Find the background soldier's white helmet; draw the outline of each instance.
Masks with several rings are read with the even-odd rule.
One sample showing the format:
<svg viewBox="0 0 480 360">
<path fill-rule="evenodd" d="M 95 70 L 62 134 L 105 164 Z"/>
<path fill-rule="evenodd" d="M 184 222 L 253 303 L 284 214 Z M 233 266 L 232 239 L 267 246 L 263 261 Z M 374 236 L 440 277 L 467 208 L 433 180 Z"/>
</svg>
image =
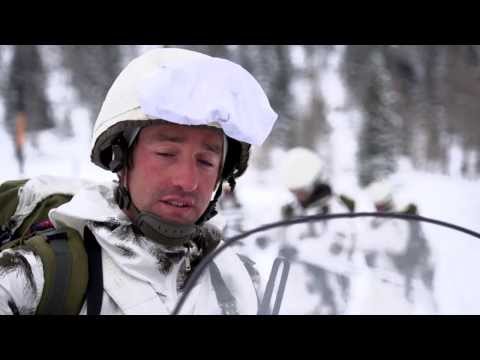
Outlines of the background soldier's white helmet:
<svg viewBox="0 0 480 360">
<path fill-rule="evenodd" d="M 288 151 L 282 164 L 280 169 L 282 182 L 289 190 L 307 189 L 313 186 L 316 181 L 325 181 L 324 170 L 324 164 L 320 157 L 314 152 L 306 148 L 300 147 L 295 147 Z"/>
<path fill-rule="evenodd" d="M 393 188 L 391 183 L 388 180 L 384 179 L 373 183 L 367 188 L 367 192 L 370 198 L 375 205 L 388 204 L 393 205 Z"/>
</svg>

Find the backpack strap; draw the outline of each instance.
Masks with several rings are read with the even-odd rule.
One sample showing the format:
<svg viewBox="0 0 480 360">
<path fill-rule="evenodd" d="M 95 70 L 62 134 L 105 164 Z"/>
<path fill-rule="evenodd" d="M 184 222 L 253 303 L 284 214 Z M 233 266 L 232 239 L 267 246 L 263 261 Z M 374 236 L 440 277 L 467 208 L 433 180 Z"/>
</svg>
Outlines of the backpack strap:
<svg viewBox="0 0 480 360">
<path fill-rule="evenodd" d="M 217 265 L 213 260 L 209 266 L 210 275 L 217 301 L 224 315 L 235 315 L 239 314 L 238 309 L 237 301 L 236 299 L 228 287 Z M 260 301 L 258 292 L 256 287 L 255 282 L 260 280 L 255 278 L 260 276 L 257 269 L 254 266 L 255 263 L 245 255 L 236 254 L 246 269 L 255 288 L 255 292 L 257 297 L 257 305 L 260 306 Z"/>
<path fill-rule="evenodd" d="M 79 314 L 84 300 L 87 286 L 88 276 L 87 256 L 82 239 L 79 233 L 72 229 L 66 228 L 61 230 L 50 230 L 36 235 L 30 238 L 25 241 L 24 247 L 31 250 L 40 257 L 43 265 L 44 275 L 45 281 L 41 299 L 36 313 L 40 315 L 47 314 Z"/>
<path fill-rule="evenodd" d="M 285 258 L 281 257 L 277 257 L 274 261 L 266 287 L 263 299 L 261 304 L 258 310 L 257 315 L 278 315 L 279 313 L 286 285 L 290 269 L 290 262 Z M 271 301 L 273 294 L 274 289 L 277 278 L 280 265 L 282 265 L 282 271 L 275 299 L 275 303 L 272 310 L 271 307 Z"/>
<path fill-rule="evenodd" d="M 340 197 L 339 198 L 343 204 L 347 207 L 350 212 L 354 212 L 355 210 L 355 201 L 349 197 L 343 194 L 342 194 L 338 196 Z"/>
<path fill-rule="evenodd" d="M 408 204 L 401 212 L 407 214 L 414 215 L 418 215 L 418 209 L 416 205 L 412 203 Z"/>
<path fill-rule="evenodd" d="M 226 284 L 223 278 L 217 265 L 212 261 L 209 267 L 210 274 L 212 283 L 217 300 L 217 302 L 222 310 L 222 315 L 237 315 L 238 313 L 236 300 Z"/>
<path fill-rule="evenodd" d="M 99 315 L 101 311 L 103 296 L 103 274 L 101 248 L 99 244 L 96 240 L 93 234 L 87 226 L 84 230 L 85 246 L 88 256 L 88 271 L 90 275 L 89 277 L 87 289 L 87 315 Z"/>
<path fill-rule="evenodd" d="M 260 278 L 260 274 L 255 266 L 255 262 L 245 255 L 241 254 L 237 254 L 237 255 L 240 259 L 245 267 L 254 285 L 257 298 L 257 305 L 260 306 L 260 300 L 261 302 L 259 291 L 260 293 L 260 284 L 261 280 Z"/>
</svg>

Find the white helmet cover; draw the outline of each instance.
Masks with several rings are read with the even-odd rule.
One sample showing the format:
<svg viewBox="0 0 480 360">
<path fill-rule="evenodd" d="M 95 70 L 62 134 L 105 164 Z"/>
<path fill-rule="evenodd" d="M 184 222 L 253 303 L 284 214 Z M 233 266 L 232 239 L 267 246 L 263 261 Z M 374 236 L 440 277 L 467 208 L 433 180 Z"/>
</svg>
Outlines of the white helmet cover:
<svg viewBox="0 0 480 360">
<path fill-rule="evenodd" d="M 170 48 L 160 48 L 149 51 L 130 62 L 117 78 L 108 92 L 94 127 L 92 143 L 92 161 L 105 169 L 105 165 L 100 158 L 100 154 L 103 149 L 109 146 L 114 137 L 120 132 L 137 124 L 142 126 L 152 120 L 161 120 L 184 125 L 208 125 L 222 128 L 226 135 L 236 140 L 250 144 L 261 145 L 271 131 L 277 116 L 271 107 L 266 95 L 258 82 L 242 67 L 228 60 L 213 57 L 189 50 Z"/>
<path fill-rule="evenodd" d="M 367 192 L 374 203 L 393 202 L 393 188 L 391 184 L 385 179 L 373 183 L 367 188 Z"/>
<path fill-rule="evenodd" d="M 297 147 L 289 150 L 281 167 L 281 177 L 284 184 L 287 188 L 292 190 L 299 189 L 310 188 L 316 180 L 320 180 L 323 172 L 323 163 L 318 155 L 311 150 L 301 147 Z"/>
</svg>

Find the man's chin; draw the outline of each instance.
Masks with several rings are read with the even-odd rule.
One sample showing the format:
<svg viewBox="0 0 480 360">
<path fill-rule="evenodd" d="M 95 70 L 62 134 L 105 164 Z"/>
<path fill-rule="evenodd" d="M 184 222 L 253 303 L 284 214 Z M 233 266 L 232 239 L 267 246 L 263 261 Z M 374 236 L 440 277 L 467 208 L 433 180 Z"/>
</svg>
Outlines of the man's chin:
<svg viewBox="0 0 480 360">
<path fill-rule="evenodd" d="M 167 217 L 163 217 L 159 216 L 162 220 L 168 223 L 176 225 L 192 225 L 196 222 L 193 220 L 185 219 L 171 218 Z"/>
<path fill-rule="evenodd" d="M 176 214 L 160 212 L 152 212 L 162 220 L 168 223 L 179 225 L 191 225 L 195 223 L 198 218 L 194 216 L 190 215 L 182 214 Z"/>
<path fill-rule="evenodd" d="M 166 204 L 163 202 L 158 202 L 148 210 L 152 213 L 156 215 L 164 221 L 175 224 L 184 225 L 192 225 L 199 219 L 201 214 L 198 208 L 193 206 L 191 207 L 176 207 Z"/>
</svg>

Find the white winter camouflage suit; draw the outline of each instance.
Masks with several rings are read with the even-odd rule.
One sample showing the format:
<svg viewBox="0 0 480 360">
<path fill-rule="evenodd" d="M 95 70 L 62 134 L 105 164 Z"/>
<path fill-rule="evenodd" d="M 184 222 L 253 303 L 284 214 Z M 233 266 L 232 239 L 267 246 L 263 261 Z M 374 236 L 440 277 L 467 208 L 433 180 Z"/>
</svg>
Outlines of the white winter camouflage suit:
<svg viewBox="0 0 480 360">
<path fill-rule="evenodd" d="M 95 185 L 87 185 L 72 181 L 65 181 L 50 177 L 40 177 L 28 181 L 22 189 L 16 214 L 24 217 L 38 202 L 53 193 L 63 192 L 75 194 L 70 202 L 50 211 L 49 218 L 57 228 L 68 226 L 83 234 L 84 226 L 88 226 L 101 246 L 102 254 L 104 290 L 101 314 L 170 314 L 179 299 L 186 275 L 185 270 L 185 248 L 167 249 L 161 245 L 133 232 L 130 221 L 114 201 L 113 191 L 115 184 Z M 23 250 L 5 250 L 0 255 L 0 314 L 34 314 L 41 298 L 44 281 L 43 267 L 39 258 L 31 252 Z M 228 249 L 214 260 L 225 282 L 236 301 L 235 314 L 256 314 L 258 303 L 256 288 L 259 279 L 251 274 L 240 257 Z M 208 270 L 199 280 L 179 313 L 184 314 L 222 314 L 222 309 L 217 300 Z M 80 313 L 86 315 L 86 301 Z M 198 249 L 193 249 L 193 254 L 198 253 Z"/>
</svg>

